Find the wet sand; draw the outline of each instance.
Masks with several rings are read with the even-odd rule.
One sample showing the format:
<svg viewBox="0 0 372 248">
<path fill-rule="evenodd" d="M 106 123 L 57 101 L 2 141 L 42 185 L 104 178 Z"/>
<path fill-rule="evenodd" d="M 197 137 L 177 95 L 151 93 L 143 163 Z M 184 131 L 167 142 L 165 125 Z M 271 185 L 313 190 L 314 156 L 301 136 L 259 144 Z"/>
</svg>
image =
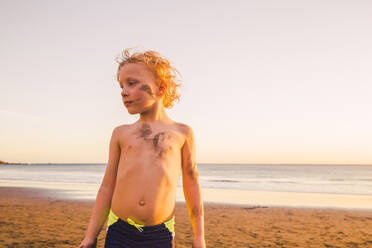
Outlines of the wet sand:
<svg viewBox="0 0 372 248">
<path fill-rule="evenodd" d="M 347 210 L 319 208 L 293 208 L 254 206 L 240 206 L 209 204 L 205 204 L 205 226 L 207 247 L 329 247 L 372 247 L 372 210 Z M 70 247 L 77 247 L 84 236 L 94 202 L 90 201 L 66 200 L 54 197 L 52 190 L 12 187 L 0 187 L 0 247 L 15 247 L 19 248 L 36 247 L 55 247 L 59 248 Z M 191 247 L 192 231 L 188 214 L 185 204 L 177 202 L 176 217 L 176 248 Z M 98 238 L 98 247 L 103 247 L 106 232 L 103 228 Z"/>
</svg>

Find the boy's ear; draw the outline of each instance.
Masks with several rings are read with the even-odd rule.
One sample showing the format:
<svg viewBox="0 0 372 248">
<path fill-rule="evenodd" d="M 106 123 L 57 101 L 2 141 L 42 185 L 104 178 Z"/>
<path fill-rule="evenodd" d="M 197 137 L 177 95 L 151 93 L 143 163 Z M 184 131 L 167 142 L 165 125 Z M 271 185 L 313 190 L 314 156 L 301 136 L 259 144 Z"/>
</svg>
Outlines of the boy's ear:
<svg viewBox="0 0 372 248">
<path fill-rule="evenodd" d="M 166 90 L 166 86 L 163 84 L 162 83 L 159 87 L 159 95 L 164 95 Z"/>
</svg>

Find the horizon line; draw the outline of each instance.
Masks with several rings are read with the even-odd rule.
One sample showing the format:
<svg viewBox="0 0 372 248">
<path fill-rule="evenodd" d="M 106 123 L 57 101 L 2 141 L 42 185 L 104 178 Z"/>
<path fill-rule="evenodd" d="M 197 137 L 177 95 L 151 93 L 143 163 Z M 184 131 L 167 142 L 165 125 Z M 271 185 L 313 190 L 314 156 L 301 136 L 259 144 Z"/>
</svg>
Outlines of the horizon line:
<svg viewBox="0 0 372 248">
<path fill-rule="evenodd" d="M 203 164 L 224 165 L 338 165 L 340 166 L 345 165 L 366 166 L 372 166 L 372 163 L 302 163 L 304 162 L 298 163 L 284 163 L 280 162 L 274 163 L 261 163 L 263 162 L 257 163 L 250 162 L 248 163 L 238 163 L 230 162 L 232 163 L 211 162 L 201 162 L 196 164 Z M 62 164 L 66 165 L 75 164 L 79 165 L 79 164 L 83 165 L 88 164 L 106 164 L 108 163 L 96 162 L 75 163 L 73 162 L 62 163 L 48 162 L 39 163 L 37 162 L 9 162 L 1 161 L 0 159 L 0 165 L 62 165 Z"/>
</svg>

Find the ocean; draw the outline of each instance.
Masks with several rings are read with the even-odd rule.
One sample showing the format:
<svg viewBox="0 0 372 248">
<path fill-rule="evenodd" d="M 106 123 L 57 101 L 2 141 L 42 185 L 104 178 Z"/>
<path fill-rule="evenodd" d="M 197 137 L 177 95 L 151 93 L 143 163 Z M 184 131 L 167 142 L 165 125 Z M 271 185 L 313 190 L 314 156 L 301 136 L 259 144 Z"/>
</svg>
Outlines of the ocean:
<svg viewBox="0 0 372 248">
<path fill-rule="evenodd" d="M 372 166 L 366 165 L 307 165 L 231 164 L 198 164 L 199 178 L 203 191 L 203 197 L 205 201 L 212 202 L 234 204 L 316 207 L 367 208 L 372 210 Z M 55 189 L 60 197 L 79 199 L 94 199 L 104 174 L 106 164 L 31 164 L 29 165 L 0 165 L 0 186 L 8 186 L 37 187 Z M 182 180 L 180 179 L 177 195 L 177 201 L 184 201 L 182 190 Z"/>
</svg>

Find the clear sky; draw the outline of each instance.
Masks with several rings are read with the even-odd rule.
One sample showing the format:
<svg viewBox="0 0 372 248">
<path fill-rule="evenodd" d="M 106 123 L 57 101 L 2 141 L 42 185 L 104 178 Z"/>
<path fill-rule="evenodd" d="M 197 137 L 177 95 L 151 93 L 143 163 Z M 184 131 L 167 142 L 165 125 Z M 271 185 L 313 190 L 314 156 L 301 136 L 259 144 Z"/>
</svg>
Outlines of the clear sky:
<svg viewBox="0 0 372 248">
<path fill-rule="evenodd" d="M 117 65 L 114 58 L 126 47 L 136 47 L 141 51 L 153 49 L 170 59 L 182 75 L 181 101 L 168 111 L 169 117 L 194 127 L 198 162 L 225 163 L 319 163 L 372 164 L 372 31 L 372 1 L 317 0 L 205 1 L 25 1 L 1 0 L 0 7 L 0 160 L 15 162 L 96 162 L 107 163 L 109 141 L 113 128 L 121 124 L 134 122 L 139 117 L 129 115 L 122 103 L 119 86 L 115 79 Z"/>
</svg>

